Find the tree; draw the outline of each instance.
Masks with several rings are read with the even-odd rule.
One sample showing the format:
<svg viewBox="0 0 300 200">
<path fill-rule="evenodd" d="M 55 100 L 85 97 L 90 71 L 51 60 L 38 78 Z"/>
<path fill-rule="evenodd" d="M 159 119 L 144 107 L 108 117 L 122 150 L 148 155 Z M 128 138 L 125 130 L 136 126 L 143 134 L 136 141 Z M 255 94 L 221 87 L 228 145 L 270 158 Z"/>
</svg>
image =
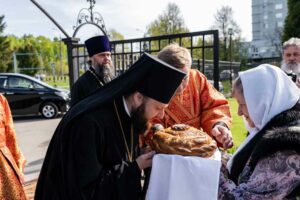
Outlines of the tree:
<svg viewBox="0 0 300 200">
<path fill-rule="evenodd" d="M 55 63 L 56 68 L 56 72 L 57 72 L 61 71 L 59 62 L 60 57 L 59 50 L 59 41 L 54 41 L 53 43 L 50 39 L 43 36 L 39 36 L 37 37 L 36 37 L 33 43 L 33 47 L 34 46 L 37 53 L 40 57 L 40 67 L 44 68 L 47 72 L 52 71 L 51 63 Z"/>
<path fill-rule="evenodd" d="M 112 40 L 124 40 L 125 39 L 123 35 L 116 30 L 115 29 L 111 29 L 109 30 L 110 40 L 114 41 Z"/>
<path fill-rule="evenodd" d="M 30 75 L 35 75 L 38 71 L 39 69 L 37 68 L 41 68 L 42 64 L 42 59 L 37 50 L 36 41 L 36 39 L 31 35 L 24 35 L 22 38 L 22 46 L 18 49 L 18 53 L 21 55 L 17 57 L 18 64 L 18 68 L 20 71 L 20 73 L 22 73 Z"/>
<path fill-rule="evenodd" d="M 10 59 L 9 42 L 7 39 L 7 37 L 2 35 L 3 32 L 6 26 L 6 23 L 4 21 L 4 15 L 3 15 L 1 16 L 0 17 L 0 72 L 6 72 L 8 68 L 8 65 L 11 59 Z"/>
<path fill-rule="evenodd" d="M 10 35 L 6 37 L 10 44 L 9 49 L 10 55 L 8 56 L 10 60 L 7 71 L 12 71 L 14 66 L 12 60 L 14 51 L 16 54 L 16 59 L 18 68 L 20 73 L 26 73 L 24 74 L 34 75 L 38 72 L 47 73 L 52 73 L 52 69 L 51 64 L 55 62 L 56 70 L 57 74 L 64 74 L 68 72 L 67 59 L 67 53 L 66 46 L 61 42 L 59 38 L 54 38 L 53 41 L 47 37 L 41 36 L 35 37 L 31 35 L 25 35 L 20 38 Z M 22 69 L 23 68 L 37 68 L 33 70 Z"/>
<path fill-rule="evenodd" d="M 229 36 L 228 32 L 229 28 L 231 28 L 235 37 L 236 38 L 240 38 L 241 33 L 241 29 L 233 18 L 233 11 L 231 7 L 227 6 L 222 6 L 220 10 L 217 10 L 217 12 L 215 16 L 215 21 L 213 27 L 212 25 L 212 29 L 216 29 L 219 30 L 219 35 L 221 40 L 223 40 L 224 41 L 220 43 L 220 45 L 223 50 L 224 51 L 220 51 L 220 56 L 222 59 L 223 60 L 228 60 L 227 43 L 228 39 L 229 41 Z"/>
<path fill-rule="evenodd" d="M 6 37 L 9 44 L 9 46 L 7 50 L 8 51 L 7 55 L 7 59 L 9 60 L 7 64 L 7 67 L 6 72 L 13 72 L 14 68 L 13 57 L 13 53 L 18 51 L 17 50 L 21 47 L 21 41 L 16 36 L 12 35 L 7 35 L 7 37 Z"/>
<path fill-rule="evenodd" d="M 298 0 L 288 0 L 288 14 L 285 20 L 284 31 L 282 39 L 283 42 L 286 41 L 292 37 L 300 37 L 300 19 L 299 15 L 300 5 L 300 1 Z"/>
<path fill-rule="evenodd" d="M 183 17 L 181 15 L 180 8 L 174 3 L 169 3 L 166 10 L 162 14 L 157 17 L 159 18 L 155 20 L 147 26 L 147 31 L 146 31 L 149 36 L 155 36 L 169 34 L 173 34 L 180 33 L 189 32 L 185 25 Z"/>
<path fill-rule="evenodd" d="M 59 72 L 60 75 L 64 75 L 64 74 L 68 73 L 68 64 L 66 59 L 67 57 L 67 48 L 65 44 L 61 40 L 61 38 L 55 37 L 54 36 L 53 43 L 50 39 L 49 41 L 51 44 L 54 54 L 54 60 L 56 68 L 56 71 Z M 48 71 L 49 73 L 49 70 Z"/>
<path fill-rule="evenodd" d="M 0 17 L 0 33 L 3 33 L 6 26 L 5 22 L 3 22 L 4 18 L 4 15 L 3 15 L 1 16 Z"/>
<path fill-rule="evenodd" d="M 162 14 L 158 16 L 158 18 L 149 24 L 146 29 L 147 29 L 146 32 L 148 36 L 154 36 L 165 35 L 183 33 L 189 32 L 188 28 L 186 26 L 179 7 L 174 3 L 168 3 L 167 8 Z M 152 41 L 151 43 L 151 47 L 147 47 L 153 49 L 151 50 L 158 49 L 159 45 L 157 41 Z M 183 38 L 180 45 L 184 46 L 190 43 L 190 38 Z M 167 45 L 168 45 L 170 41 L 168 40 L 164 40 L 160 41 L 160 47 L 162 48 Z M 179 43 L 179 41 L 177 40 L 173 40 L 170 42 L 175 42 Z"/>
</svg>

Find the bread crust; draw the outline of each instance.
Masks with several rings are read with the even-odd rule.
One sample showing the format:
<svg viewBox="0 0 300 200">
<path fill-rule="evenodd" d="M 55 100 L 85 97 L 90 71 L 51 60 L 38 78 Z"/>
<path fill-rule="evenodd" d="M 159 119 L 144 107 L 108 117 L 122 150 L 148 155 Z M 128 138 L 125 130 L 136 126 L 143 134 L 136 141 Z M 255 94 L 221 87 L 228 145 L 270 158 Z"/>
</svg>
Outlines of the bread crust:
<svg viewBox="0 0 300 200">
<path fill-rule="evenodd" d="M 217 144 L 208 134 L 201 130 L 195 128 L 188 125 L 182 124 L 177 124 L 165 129 L 157 130 L 152 137 L 151 147 L 158 153 L 173 154 L 181 155 L 186 156 L 193 156 L 208 157 L 212 156 L 217 148 Z"/>
</svg>

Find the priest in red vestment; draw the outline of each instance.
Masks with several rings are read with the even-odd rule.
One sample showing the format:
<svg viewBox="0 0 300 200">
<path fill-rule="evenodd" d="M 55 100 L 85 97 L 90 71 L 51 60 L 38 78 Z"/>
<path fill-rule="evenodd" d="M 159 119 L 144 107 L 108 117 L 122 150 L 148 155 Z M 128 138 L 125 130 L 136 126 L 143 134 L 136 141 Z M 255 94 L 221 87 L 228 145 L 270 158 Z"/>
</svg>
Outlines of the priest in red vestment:
<svg viewBox="0 0 300 200">
<path fill-rule="evenodd" d="M 0 200 L 9 200 L 13 199 L 20 200 L 27 200 L 22 184 L 24 181 L 24 175 L 23 170 L 25 166 L 26 161 L 17 143 L 16 134 L 13 123 L 13 121 L 9 105 L 5 97 L 0 94 Z"/>
<path fill-rule="evenodd" d="M 234 146 L 230 129 L 232 119 L 228 102 L 224 96 L 224 95 L 217 91 L 208 81 L 204 74 L 197 70 L 191 68 L 192 61 L 189 50 L 174 43 L 167 46 L 158 53 L 158 58 L 183 71 L 188 74 L 182 82 L 175 95 L 171 100 L 165 111 L 165 115 L 163 119 L 153 119 L 152 124 L 159 123 L 166 127 L 168 127 L 180 123 L 190 125 L 199 129 L 201 128 L 216 139 L 220 146 L 226 149 Z"/>
</svg>

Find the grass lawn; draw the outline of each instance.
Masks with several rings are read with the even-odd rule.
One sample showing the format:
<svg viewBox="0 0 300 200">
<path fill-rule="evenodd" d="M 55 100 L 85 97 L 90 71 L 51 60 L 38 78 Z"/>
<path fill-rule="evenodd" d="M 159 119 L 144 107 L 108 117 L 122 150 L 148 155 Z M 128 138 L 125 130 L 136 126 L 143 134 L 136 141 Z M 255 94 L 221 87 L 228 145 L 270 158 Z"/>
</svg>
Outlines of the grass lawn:
<svg viewBox="0 0 300 200">
<path fill-rule="evenodd" d="M 222 81 L 222 82 L 224 89 L 224 94 L 227 95 L 225 94 L 230 94 L 231 92 L 231 88 L 230 81 L 228 80 L 224 80 L 226 81 Z"/>
<path fill-rule="evenodd" d="M 56 78 L 54 81 L 53 77 L 47 77 L 45 81 L 43 81 L 50 85 L 54 87 L 60 88 L 69 89 L 69 78 L 67 77 L 64 79 L 60 78 Z"/>
<path fill-rule="evenodd" d="M 228 99 L 228 100 L 230 104 L 232 117 L 233 119 L 231 130 L 233 136 L 234 142 L 234 147 L 228 151 L 230 152 L 234 152 L 241 143 L 242 143 L 246 136 L 247 131 L 244 124 L 242 117 L 241 117 L 237 115 L 238 105 L 235 99 L 231 98 Z"/>
</svg>

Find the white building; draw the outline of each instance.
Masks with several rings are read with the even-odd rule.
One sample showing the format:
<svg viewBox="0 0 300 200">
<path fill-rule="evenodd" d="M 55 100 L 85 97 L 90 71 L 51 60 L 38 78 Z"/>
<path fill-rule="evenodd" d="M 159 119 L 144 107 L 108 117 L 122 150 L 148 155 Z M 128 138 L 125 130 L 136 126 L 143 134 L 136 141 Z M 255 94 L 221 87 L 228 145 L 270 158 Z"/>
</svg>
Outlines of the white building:
<svg viewBox="0 0 300 200">
<path fill-rule="evenodd" d="M 253 38 L 251 44 L 250 56 L 252 59 L 259 58 L 266 58 L 279 57 L 281 53 L 281 47 L 282 45 L 281 36 L 284 25 L 284 21 L 287 14 L 287 0 L 252 0 L 252 32 Z"/>
</svg>

